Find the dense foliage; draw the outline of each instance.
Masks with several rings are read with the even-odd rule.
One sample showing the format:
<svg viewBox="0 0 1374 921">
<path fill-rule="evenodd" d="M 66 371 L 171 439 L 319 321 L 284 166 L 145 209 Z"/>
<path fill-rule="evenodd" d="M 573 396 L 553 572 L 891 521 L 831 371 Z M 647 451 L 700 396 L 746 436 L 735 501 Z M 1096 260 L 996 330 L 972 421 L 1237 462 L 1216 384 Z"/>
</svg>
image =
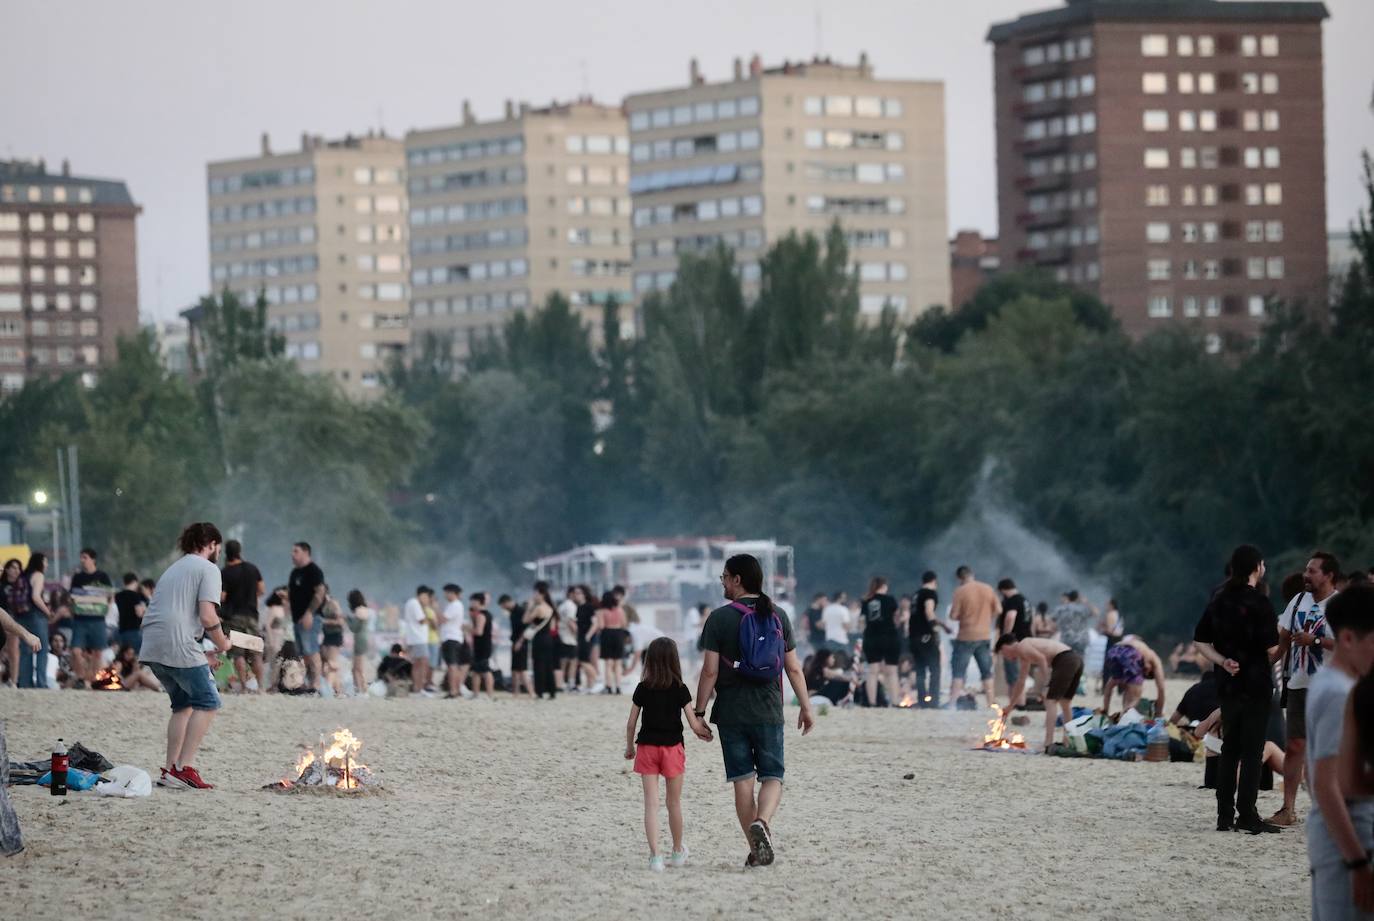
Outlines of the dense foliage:
<svg viewBox="0 0 1374 921">
<path fill-rule="evenodd" d="M 464 375 L 455 375 L 447 341 L 426 340 L 409 366 L 391 368 L 384 397 L 360 404 L 286 363 L 256 309 L 210 300 L 209 372 L 197 386 L 163 371 L 146 334 L 122 343 L 119 359 L 90 391 L 71 380 L 34 384 L 0 404 L 0 427 L 11 454 L 0 474 L 0 495 L 12 498 L 49 483 L 55 446 L 80 445 L 87 540 L 123 562 L 143 565 L 163 557 L 182 522 L 211 516 L 278 556 L 301 534 L 345 560 L 393 573 L 461 562 L 518 581 L 522 561 L 584 541 L 682 533 L 775 537 L 797 547 L 802 590 L 857 586 L 876 570 L 908 589 L 925 566 L 970 561 L 988 579 L 1011 573 L 1044 596 L 1067 585 L 1036 581 L 1037 558 L 998 544 L 997 528 L 961 544 L 953 540 L 975 503 L 996 505 L 1064 552 L 1078 574 L 1114 591 L 1137 629 L 1178 633 L 1192 620 L 1232 544 L 1251 540 L 1267 550 L 1275 575 L 1297 568 L 1315 546 L 1365 568 L 1374 563 L 1374 427 L 1368 423 L 1374 348 L 1374 233 L 1365 219 L 1355 230 L 1359 259 L 1327 311 L 1277 304 L 1257 346 L 1209 356 L 1195 330 L 1177 326 L 1136 342 L 1121 334 L 1104 304 L 1039 275 L 1006 274 L 957 311 L 930 311 L 905 330 L 889 316 L 862 318 L 842 234 L 782 238 L 763 259 L 760 293 L 746 297 L 727 249 L 683 257 L 675 285 L 643 303 L 640 338 L 622 341 L 613 304 L 601 329 L 587 329 L 562 297 L 511 321 L 500 341 L 475 353 Z"/>
</svg>

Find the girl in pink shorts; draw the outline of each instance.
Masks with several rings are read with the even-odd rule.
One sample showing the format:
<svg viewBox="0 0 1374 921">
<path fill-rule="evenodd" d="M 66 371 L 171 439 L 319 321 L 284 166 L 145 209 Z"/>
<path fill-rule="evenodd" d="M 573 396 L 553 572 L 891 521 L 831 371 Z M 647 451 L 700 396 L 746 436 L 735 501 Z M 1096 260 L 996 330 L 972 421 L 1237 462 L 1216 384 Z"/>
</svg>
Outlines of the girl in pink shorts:
<svg viewBox="0 0 1374 921">
<path fill-rule="evenodd" d="M 672 638 L 660 637 L 652 642 L 646 652 L 641 679 L 634 692 L 626 733 L 625 759 L 634 761 L 634 771 L 641 775 L 644 797 L 644 825 L 650 851 L 650 871 L 663 872 L 665 861 L 658 849 L 659 829 L 657 813 L 660 775 L 666 780 L 666 801 L 673 849 L 665 865 L 680 868 L 686 864 L 688 852 L 683 840 L 681 797 L 685 767 L 684 737 L 681 717 L 685 714 L 694 734 L 706 741 L 712 740 L 711 730 L 691 709 L 691 694 L 683 681 L 677 647 Z M 638 724 L 638 739 L 634 733 Z"/>
</svg>

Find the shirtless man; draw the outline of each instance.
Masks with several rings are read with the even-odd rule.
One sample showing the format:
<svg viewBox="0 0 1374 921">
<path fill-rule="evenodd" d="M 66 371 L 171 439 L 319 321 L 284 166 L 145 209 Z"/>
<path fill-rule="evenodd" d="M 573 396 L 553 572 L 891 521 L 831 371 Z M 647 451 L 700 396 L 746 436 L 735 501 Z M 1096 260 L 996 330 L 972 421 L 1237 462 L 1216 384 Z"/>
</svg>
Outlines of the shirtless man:
<svg viewBox="0 0 1374 921">
<path fill-rule="evenodd" d="M 1083 657 L 1063 642 L 1045 638 L 1027 637 L 1019 640 L 1011 633 L 997 639 L 995 651 L 1006 659 L 1024 663 L 1014 687 L 1009 691 L 1008 711 L 1023 703 L 1026 682 L 1031 668 L 1039 666 L 1049 677 L 1043 693 L 1046 722 L 1044 750 L 1047 754 L 1054 745 L 1057 714 L 1056 703 L 1066 726 L 1072 719 L 1072 702 L 1082 677 L 1084 666 Z"/>
<path fill-rule="evenodd" d="M 1109 713 L 1113 689 L 1121 687 L 1123 712 L 1132 709 L 1141 699 L 1144 679 L 1149 676 L 1154 680 L 1157 694 L 1153 714 L 1160 717 L 1165 711 L 1165 677 L 1163 661 L 1156 653 L 1136 635 L 1126 635 L 1107 651 L 1103 668 L 1104 686 L 1103 714 Z"/>
</svg>

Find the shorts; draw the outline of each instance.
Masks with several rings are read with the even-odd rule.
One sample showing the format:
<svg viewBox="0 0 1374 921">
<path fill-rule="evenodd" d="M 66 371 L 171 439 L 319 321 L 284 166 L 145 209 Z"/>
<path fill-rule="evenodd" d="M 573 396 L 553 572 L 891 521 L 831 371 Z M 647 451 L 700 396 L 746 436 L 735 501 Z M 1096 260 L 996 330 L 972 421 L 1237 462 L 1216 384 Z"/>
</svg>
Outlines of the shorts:
<svg viewBox="0 0 1374 921">
<path fill-rule="evenodd" d="M 588 663 L 592 662 L 592 656 L 595 643 L 584 635 L 578 638 L 577 647 L 577 657 L 579 662 Z"/>
<path fill-rule="evenodd" d="M 369 638 L 367 630 L 362 630 L 354 633 L 353 653 L 355 657 L 366 656 L 369 652 Z"/>
<path fill-rule="evenodd" d="M 406 644 L 405 651 L 412 664 L 423 662 L 427 664 L 430 662 L 430 647 L 428 643 L 423 643 L 419 644 Z"/>
<path fill-rule="evenodd" d="M 987 640 L 961 640 L 955 639 L 952 644 L 951 677 L 956 680 L 964 680 L 966 676 L 970 657 L 977 663 L 980 680 L 987 681 L 994 679 L 991 664 L 991 643 Z"/>
<path fill-rule="evenodd" d="M 337 629 L 323 632 L 323 636 L 322 645 L 326 647 L 342 648 L 344 644 L 344 635 L 342 629 Z"/>
<path fill-rule="evenodd" d="M 1050 675 L 1044 693 L 1044 700 L 1071 700 L 1075 696 L 1083 675 L 1084 665 L 1082 657 L 1071 649 L 1062 652 L 1055 656 L 1051 663 Z"/>
<path fill-rule="evenodd" d="M 492 672 L 490 661 L 490 657 L 485 657 L 481 658 L 473 658 L 470 671 L 474 674 L 488 674 Z"/>
<path fill-rule="evenodd" d="M 464 666 L 472 663 L 471 648 L 464 642 L 452 640 L 444 640 L 440 647 L 442 663 L 449 666 Z M 428 655 L 428 645 L 424 654 Z M 412 657 L 417 653 L 412 653 Z"/>
<path fill-rule="evenodd" d="M 1117 645 L 1109 648 L 1105 654 L 1103 672 L 1103 679 L 1114 680 L 1122 684 L 1138 685 L 1144 682 L 1144 666 L 1142 654 L 1134 646 L 1124 645 Z"/>
<path fill-rule="evenodd" d="M 641 744 L 637 745 L 633 771 L 642 775 L 660 775 L 668 779 L 680 776 L 685 772 L 685 748 L 682 743 L 672 746 Z"/>
<path fill-rule="evenodd" d="M 226 638 L 230 631 L 237 631 L 257 637 L 262 637 L 258 627 L 258 619 L 256 613 L 236 613 L 222 617 L 222 625 Z M 257 656 L 262 654 L 234 646 L 228 654 L 232 658 L 241 658 L 250 654 Z"/>
<path fill-rule="evenodd" d="M 762 725 L 717 725 L 717 733 L 720 740 L 727 783 L 757 777 L 758 781 L 775 780 L 781 782 L 784 778 L 784 728 L 782 724 Z"/>
<path fill-rule="evenodd" d="M 1286 711 L 1286 740 L 1306 740 L 1306 730 L 1305 709 L 1309 690 L 1305 688 L 1300 689 L 1289 687 L 1288 692 Z"/>
<path fill-rule="evenodd" d="M 576 644 L 562 643 L 559 650 L 559 656 L 561 660 L 572 660 L 578 658 L 578 648 Z"/>
<path fill-rule="evenodd" d="M 218 710 L 222 705 L 215 682 L 208 665 L 201 665 L 189 667 L 176 667 L 153 662 L 147 663 L 169 696 L 172 712 L 178 712 L 188 709 L 204 711 Z"/>
<path fill-rule="evenodd" d="M 625 631 L 617 629 L 604 629 L 600 635 L 600 646 L 601 654 L 604 659 L 615 660 L 623 658 L 625 651 Z"/>
<path fill-rule="evenodd" d="M 892 666 L 898 665 L 901 653 L 899 638 L 895 635 L 880 634 L 876 635 L 866 634 L 863 641 L 864 660 L 870 664 L 880 664 Z"/>
<path fill-rule="evenodd" d="M 128 646 L 134 649 L 136 656 L 141 650 L 141 629 L 136 628 L 128 630 L 120 630 L 117 635 L 120 647 Z"/>
<path fill-rule="evenodd" d="M 301 626 L 301 621 L 293 622 L 293 630 L 298 653 L 301 657 L 319 654 L 322 642 L 323 626 L 321 617 L 318 613 L 312 616 L 312 627 L 308 630 L 304 630 Z"/>
<path fill-rule="evenodd" d="M 75 616 L 70 621 L 72 634 L 70 644 L 70 648 L 75 649 L 92 651 L 105 649 L 109 644 L 108 628 L 103 617 Z"/>
</svg>

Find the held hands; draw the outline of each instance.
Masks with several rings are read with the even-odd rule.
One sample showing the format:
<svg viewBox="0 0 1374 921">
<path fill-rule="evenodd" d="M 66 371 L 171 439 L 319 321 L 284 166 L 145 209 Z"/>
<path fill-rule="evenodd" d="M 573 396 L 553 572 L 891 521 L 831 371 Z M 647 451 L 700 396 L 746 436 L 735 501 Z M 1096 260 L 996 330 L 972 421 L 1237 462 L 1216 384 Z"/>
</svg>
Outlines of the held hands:
<svg viewBox="0 0 1374 921">
<path fill-rule="evenodd" d="M 692 728 L 695 735 L 701 740 L 707 742 L 713 741 L 713 734 L 708 725 L 699 719 L 694 721 Z"/>
<path fill-rule="evenodd" d="M 1235 659 L 1228 658 L 1222 663 L 1222 667 L 1229 675 L 1233 677 L 1237 675 L 1240 669 L 1240 665 Z"/>
</svg>

